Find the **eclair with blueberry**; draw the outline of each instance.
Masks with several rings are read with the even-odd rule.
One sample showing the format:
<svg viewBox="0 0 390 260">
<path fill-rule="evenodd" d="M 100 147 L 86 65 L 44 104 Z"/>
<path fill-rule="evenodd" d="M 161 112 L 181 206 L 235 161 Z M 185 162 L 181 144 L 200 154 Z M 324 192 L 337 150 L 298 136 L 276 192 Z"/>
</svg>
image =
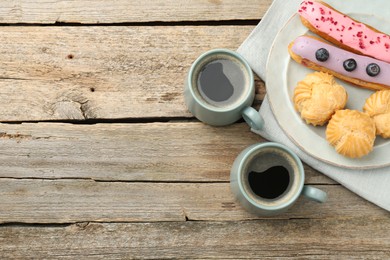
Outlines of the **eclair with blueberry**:
<svg viewBox="0 0 390 260">
<path fill-rule="evenodd" d="M 368 25 L 353 19 L 347 15 L 335 9 L 324 2 L 316 1 L 303 1 L 300 6 L 298 11 L 303 25 L 307 27 L 311 31 L 328 41 L 342 48 L 358 54 L 372 57 L 390 63 L 390 36 Z"/>
<path fill-rule="evenodd" d="M 304 35 L 297 38 L 289 44 L 288 49 L 290 56 L 297 62 L 311 69 L 328 73 L 333 75 L 336 77 L 361 87 L 373 90 L 377 90 L 390 89 L 390 64 L 373 58 L 353 53 L 332 45 L 317 37 Z"/>
</svg>

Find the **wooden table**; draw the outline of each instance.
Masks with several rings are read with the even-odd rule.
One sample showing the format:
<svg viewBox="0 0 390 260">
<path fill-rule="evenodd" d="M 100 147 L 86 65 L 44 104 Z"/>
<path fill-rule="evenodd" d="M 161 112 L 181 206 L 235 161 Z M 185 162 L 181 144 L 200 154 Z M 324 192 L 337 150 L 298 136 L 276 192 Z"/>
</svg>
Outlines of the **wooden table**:
<svg viewBox="0 0 390 260">
<path fill-rule="evenodd" d="M 239 122 L 227 127 L 211 127 L 199 122 L 188 112 L 183 100 L 183 83 L 187 70 L 196 57 L 207 50 L 221 47 L 235 50 L 251 32 L 269 7 L 271 0 L 198 0 L 178 1 L 170 0 L 118 1 L 110 0 L 32 1 L 20 0 L 1 3 L 0 52 L 1 56 L 0 79 L 0 210 L 0 258 L 65 258 L 76 259 L 99 258 L 266 258 L 277 257 L 333 259 L 369 258 L 390 259 L 390 222 L 389 213 L 366 201 L 308 166 L 306 182 L 327 191 L 329 195 L 329 201 L 322 205 L 301 198 L 289 212 L 273 218 L 262 218 L 249 214 L 236 203 L 229 189 L 229 172 L 233 161 L 240 151 L 251 144 L 267 141 L 252 133 L 245 123 Z M 254 105 L 258 109 L 265 94 L 264 82 L 256 78 L 257 93 Z"/>
</svg>

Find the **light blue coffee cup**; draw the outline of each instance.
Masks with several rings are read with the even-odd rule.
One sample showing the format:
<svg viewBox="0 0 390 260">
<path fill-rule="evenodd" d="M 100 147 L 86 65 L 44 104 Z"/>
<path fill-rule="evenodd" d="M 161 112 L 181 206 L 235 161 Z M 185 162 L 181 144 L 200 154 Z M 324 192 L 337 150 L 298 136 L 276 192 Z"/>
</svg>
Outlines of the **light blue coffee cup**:
<svg viewBox="0 0 390 260">
<path fill-rule="evenodd" d="M 241 152 L 235 160 L 231 169 L 230 182 L 231 180 L 231 190 L 240 204 L 248 211 L 254 214 L 262 216 L 268 216 L 280 214 L 288 210 L 297 200 L 299 196 L 303 195 L 311 200 L 321 203 L 327 201 L 327 194 L 323 191 L 317 188 L 308 185 L 304 185 L 305 175 L 303 166 L 301 161 L 295 153 L 285 146 L 277 143 L 269 142 L 265 143 L 255 144 L 248 147 Z M 250 172 L 254 172 L 258 173 L 265 172 L 273 166 L 280 166 L 287 170 L 289 175 L 289 182 L 287 187 L 284 192 L 277 197 L 271 199 L 262 197 L 254 192 L 248 178 Z M 272 185 L 279 185 L 279 183 L 275 183 Z"/>
<path fill-rule="evenodd" d="M 231 124 L 243 117 L 252 129 L 261 129 L 263 125 L 263 120 L 258 112 L 253 108 L 251 106 L 254 100 L 255 94 L 255 88 L 253 72 L 248 64 L 242 56 L 235 52 L 227 49 L 215 49 L 207 52 L 198 57 L 192 65 L 186 77 L 184 93 L 185 102 L 190 112 L 201 121 L 207 124 L 215 126 L 223 126 Z M 226 59 L 237 63 L 244 74 L 245 80 L 242 88 L 238 88 L 233 91 L 239 91 L 240 97 L 236 102 L 226 106 L 218 106 L 207 101 L 200 93 L 198 82 L 198 77 L 204 66 L 218 59 Z"/>
</svg>

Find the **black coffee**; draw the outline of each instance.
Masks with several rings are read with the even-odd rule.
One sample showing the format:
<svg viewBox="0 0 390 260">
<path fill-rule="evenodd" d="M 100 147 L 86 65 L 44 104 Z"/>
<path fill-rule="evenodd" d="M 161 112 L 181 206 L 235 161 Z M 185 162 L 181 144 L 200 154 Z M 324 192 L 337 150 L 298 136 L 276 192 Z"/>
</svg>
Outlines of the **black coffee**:
<svg viewBox="0 0 390 260">
<path fill-rule="evenodd" d="M 290 181 L 290 175 L 288 171 L 285 167 L 281 166 L 274 166 L 262 172 L 251 171 L 248 176 L 248 180 L 250 187 L 254 193 L 258 196 L 262 198 L 269 199 L 274 199 L 278 197 L 284 193 L 287 189 L 289 185 Z"/>
<path fill-rule="evenodd" d="M 200 72 L 197 81 L 198 89 L 202 98 L 206 100 L 209 103 L 216 106 L 224 106 L 231 105 L 239 99 L 245 91 L 246 79 L 242 66 L 238 64 L 238 63 L 228 59 L 217 59 L 205 65 Z"/>
</svg>

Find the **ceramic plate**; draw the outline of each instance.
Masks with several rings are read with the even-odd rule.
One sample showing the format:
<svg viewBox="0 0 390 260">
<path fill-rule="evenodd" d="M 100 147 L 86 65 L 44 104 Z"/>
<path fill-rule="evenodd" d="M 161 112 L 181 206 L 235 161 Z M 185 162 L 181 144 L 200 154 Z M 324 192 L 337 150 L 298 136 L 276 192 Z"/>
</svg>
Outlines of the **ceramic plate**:
<svg viewBox="0 0 390 260">
<path fill-rule="evenodd" d="M 294 15 L 279 32 L 275 39 L 267 61 L 266 82 L 267 94 L 274 114 L 280 126 L 293 142 L 306 152 L 316 158 L 325 162 L 342 167 L 359 169 L 376 168 L 390 165 L 390 141 L 377 136 L 373 150 L 370 154 L 358 159 L 351 159 L 338 154 L 332 146 L 327 141 L 325 137 L 325 126 L 321 127 L 315 127 L 307 124 L 301 119 L 299 113 L 294 109 L 292 98 L 294 89 L 298 82 L 305 78 L 305 76 L 313 71 L 297 63 L 290 58 L 287 47 L 289 43 L 296 39 L 299 35 L 311 34 L 306 27 L 302 25 L 298 15 Z M 327 1 L 330 5 L 355 19 L 370 25 L 386 33 L 390 34 L 390 21 L 385 19 L 390 19 L 390 2 L 383 5 L 385 1 L 370 1 L 368 5 L 366 0 L 342 1 L 333 0 L 335 1 Z M 342 84 L 346 89 L 348 93 L 348 100 L 346 108 L 362 111 L 365 100 L 374 92 L 357 87 L 337 79 L 338 83 Z"/>
</svg>

